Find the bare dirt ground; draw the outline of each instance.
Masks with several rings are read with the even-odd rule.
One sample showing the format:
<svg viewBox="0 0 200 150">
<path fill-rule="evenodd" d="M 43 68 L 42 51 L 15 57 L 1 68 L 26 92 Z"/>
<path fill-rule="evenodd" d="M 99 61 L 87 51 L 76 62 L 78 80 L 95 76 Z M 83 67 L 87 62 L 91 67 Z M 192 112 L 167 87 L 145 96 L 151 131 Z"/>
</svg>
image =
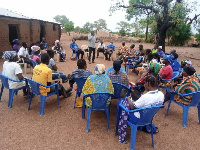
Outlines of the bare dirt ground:
<svg viewBox="0 0 200 150">
<path fill-rule="evenodd" d="M 39 97 L 34 97 L 31 107 L 31 110 L 27 111 L 28 105 L 28 101 L 22 95 L 22 91 L 19 92 L 17 96 L 14 96 L 13 106 L 10 110 L 7 106 L 8 104 L 8 90 L 5 89 L 0 103 L 0 150 L 14 150 L 21 149 L 19 150 L 40 149 L 42 150 L 47 149 L 61 149 L 72 150 L 70 149 L 79 150 L 86 149 L 90 150 L 97 149 L 101 150 L 110 149 L 114 149 L 118 150 L 125 149 L 130 149 L 130 127 L 127 131 L 127 138 L 128 144 L 122 144 L 118 143 L 118 137 L 114 136 L 116 121 L 116 108 L 117 100 L 113 100 L 111 105 L 110 120 L 110 132 L 107 132 L 106 115 L 102 112 L 92 112 L 89 133 L 86 133 L 86 119 L 81 119 L 81 109 L 79 108 L 73 109 L 73 105 L 75 96 L 75 90 L 71 97 L 65 99 L 60 96 L 60 103 L 61 107 L 57 109 L 56 99 L 56 95 L 46 99 L 44 116 L 39 116 L 40 105 L 40 101 Z M 182 127 L 182 108 L 172 103 L 168 117 L 165 116 L 167 106 L 167 102 L 164 108 L 159 111 L 155 117 L 153 122 L 159 129 L 159 133 L 155 134 L 154 137 L 156 149 L 161 150 L 167 150 L 172 149 L 179 150 L 184 149 L 191 150 L 195 150 L 199 149 L 200 137 L 200 125 L 198 122 L 197 108 L 191 108 L 188 117 L 188 123 L 186 128 Z M 67 53 L 67 61 L 57 63 L 60 72 L 67 74 L 70 73 L 77 68 L 76 62 L 69 59 L 72 53 L 69 47 L 73 35 L 69 36 L 63 33 L 61 40 L 62 45 L 65 49 Z M 200 72 L 199 67 L 200 49 L 198 48 L 178 47 L 166 47 L 168 53 L 173 48 L 177 50 L 180 55 L 179 60 L 180 61 L 184 58 L 191 59 L 198 74 Z M 138 131 L 136 141 L 136 149 L 141 150 L 139 149 L 147 150 L 152 149 L 150 134 Z M 96 59 L 94 64 L 88 64 L 88 68 L 93 72 L 94 65 L 98 63 L 102 63 L 106 65 L 106 69 L 112 66 L 112 61 L 107 61 L 103 60 L 103 54 L 100 53 L 100 57 Z M 130 81 L 134 81 L 136 76 L 129 70 L 129 77 Z M 143 43 L 145 49 L 148 48 L 153 48 L 153 44 L 147 44 Z M 89 43 L 86 41 L 77 41 L 78 46 Z M 31 77 L 32 73 L 28 70 L 28 74 L 24 74 L 25 77 Z M 3 60 L 1 58 L 0 63 L 0 70 L 2 71 Z M 69 87 L 69 83 L 63 83 L 64 87 Z M 113 43 L 118 47 L 121 43 Z M 136 48 L 138 48 L 139 43 L 136 43 Z M 130 46 L 131 42 L 126 44 Z M 109 42 L 105 42 L 106 46 Z"/>
</svg>

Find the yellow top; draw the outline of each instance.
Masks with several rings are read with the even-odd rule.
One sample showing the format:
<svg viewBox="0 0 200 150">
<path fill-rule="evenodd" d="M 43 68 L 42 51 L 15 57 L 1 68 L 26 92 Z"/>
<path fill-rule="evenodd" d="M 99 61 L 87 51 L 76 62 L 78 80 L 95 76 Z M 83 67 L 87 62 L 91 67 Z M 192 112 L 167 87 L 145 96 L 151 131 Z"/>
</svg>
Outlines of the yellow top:
<svg viewBox="0 0 200 150">
<path fill-rule="evenodd" d="M 46 64 L 41 63 L 40 65 L 35 66 L 35 68 L 33 70 L 33 76 L 32 78 L 33 80 L 38 82 L 42 84 L 47 86 L 47 82 L 52 82 L 52 70 L 49 68 L 48 68 Z M 48 91 L 49 92 L 50 92 L 50 88 L 48 88 L 40 86 L 40 91 L 41 95 L 46 96 Z"/>
<path fill-rule="evenodd" d="M 126 46 L 121 46 L 119 47 L 119 51 L 123 53 L 124 52 L 129 52 L 129 50 L 128 46 L 124 45 Z"/>
</svg>

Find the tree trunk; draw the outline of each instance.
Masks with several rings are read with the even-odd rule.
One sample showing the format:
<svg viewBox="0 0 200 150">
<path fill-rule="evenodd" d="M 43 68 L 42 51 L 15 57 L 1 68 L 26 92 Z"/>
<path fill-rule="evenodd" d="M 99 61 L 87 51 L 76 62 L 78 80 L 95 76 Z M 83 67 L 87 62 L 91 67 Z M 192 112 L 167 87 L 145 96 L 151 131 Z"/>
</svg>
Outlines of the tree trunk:
<svg viewBox="0 0 200 150">
<path fill-rule="evenodd" d="M 165 53 L 165 42 L 167 29 L 165 28 L 160 28 L 158 35 L 157 44 L 158 46 L 162 46 L 162 49 Z"/>
<path fill-rule="evenodd" d="M 146 33 L 145 37 L 145 41 L 147 41 L 148 37 L 148 27 L 149 25 L 147 21 L 146 30 L 146 31 L 145 35 Z"/>
<path fill-rule="evenodd" d="M 68 33 L 70 37 L 70 32 L 68 32 Z"/>
</svg>

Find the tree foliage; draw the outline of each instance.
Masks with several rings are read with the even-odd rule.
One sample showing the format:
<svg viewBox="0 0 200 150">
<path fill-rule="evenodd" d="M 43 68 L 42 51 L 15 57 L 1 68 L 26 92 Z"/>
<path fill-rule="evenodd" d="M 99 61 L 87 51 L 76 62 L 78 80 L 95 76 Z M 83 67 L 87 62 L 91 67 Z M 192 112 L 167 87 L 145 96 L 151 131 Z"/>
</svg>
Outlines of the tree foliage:
<svg viewBox="0 0 200 150">
<path fill-rule="evenodd" d="M 128 32 L 130 32 L 132 28 L 132 25 L 127 22 L 123 21 L 121 21 L 117 23 L 117 26 L 119 26 L 115 29 L 124 30 L 126 34 L 127 31 Z"/>
<path fill-rule="evenodd" d="M 68 19 L 65 15 L 56 15 L 53 19 L 57 22 L 61 24 L 63 28 L 64 26 L 65 28 L 65 24 L 68 23 L 75 24 L 73 22 Z"/>
<path fill-rule="evenodd" d="M 96 21 L 95 20 L 93 25 L 96 30 L 105 29 L 107 29 L 107 24 L 105 20 L 104 19 L 100 19 Z"/>
<path fill-rule="evenodd" d="M 82 29 L 78 26 L 77 26 L 74 28 L 74 32 L 79 33 L 80 33 L 80 29 Z"/>
<path fill-rule="evenodd" d="M 129 0 L 129 4 L 125 4 L 123 0 L 114 0 L 115 4 L 111 6 L 110 11 L 112 12 L 121 8 L 127 9 L 126 10 L 127 14 L 126 18 L 130 20 L 130 19 L 134 18 L 138 18 L 146 16 L 152 16 L 156 23 L 157 33 L 157 44 L 163 46 L 163 50 L 165 51 L 165 42 L 166 36 L 168 29 L 172 28 L 176 28 L 178 23 L 182 22 L 185 22 L 186 24 L 190 24 L 200 16 L 200 14 L 194 14 L 196 15 L 192 18 L 187 17 L 191 11 L 193 9 L 188 9 L 186 3 L 181 0 Z"/>
<path fill-rule="evenodd" d="M 126 31 L 124 29 L 120 29 L 119 31 L 119 35 L 124 36 L 126 35 Z"/>
<path fill-rule="evenodd" d="M 82 31 L 86 32 L 84 33 L 90 33 L 88 32 L 93 31 L 94 27 L 94 24 L 89 22 L 86 22 L 83 26 Z"/>
<path fill-rule="evenodd" d="M 74 31 L 74 25 L 73 24 L 69 22 L 70 23 L 66 23 L 65 26 L 65 31 L 69 33 L 70 36 L 70 32 L 73 31 Z"/>
</svg>

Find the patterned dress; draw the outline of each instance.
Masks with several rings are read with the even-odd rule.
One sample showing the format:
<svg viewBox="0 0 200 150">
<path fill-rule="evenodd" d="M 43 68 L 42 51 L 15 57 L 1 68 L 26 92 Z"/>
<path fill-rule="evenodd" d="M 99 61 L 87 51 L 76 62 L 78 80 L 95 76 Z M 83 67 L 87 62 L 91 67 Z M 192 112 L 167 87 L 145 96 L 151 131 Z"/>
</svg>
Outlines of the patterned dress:
<svg viewBox="0 0 200 150">
<path fill-rule="evenodd" d="M 183 80 L 176 88 L 175 86 L 175 90 L 176 96 L 175 94 L 174 100 L 185 105 L 189 105 L 191 101 L 192 97 L 193 96 L 191 96 L 182 97 L 176 94 L 186 94 L 198 91 L 200 90 L 200 85 L 198 77 L 195 76 L 197 75 L 191 75 L 193 76 L 189 76 L 184 79 Z"/>
<path fill-rule="evenodd" d="M 110 79 L 107 75 L 103 74 L 99 74 L 95 75 L 92 75 L 88 77 L 86 81 L 82 90 L 83 93 L 86 94 L 101 92 L 107 92 L 112 94 L 114 93 L 114 89 L 112 83 Z M 90 98 L 88 97 L 85 102 L 86 102 L 86 106 L 91 108 L 92 104 L 92 102 Z M 110 103 L 110 99 L 108 99 L 107 103 L 107 107 Z"/>
</svg>

